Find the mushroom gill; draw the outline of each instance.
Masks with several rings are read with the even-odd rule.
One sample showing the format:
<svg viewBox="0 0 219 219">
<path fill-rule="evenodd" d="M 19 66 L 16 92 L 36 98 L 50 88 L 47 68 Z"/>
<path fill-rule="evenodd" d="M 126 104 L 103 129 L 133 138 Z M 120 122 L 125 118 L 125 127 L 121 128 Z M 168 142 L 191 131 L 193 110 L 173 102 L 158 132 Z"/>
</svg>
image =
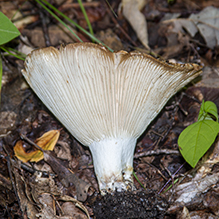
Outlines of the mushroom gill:
<svg viewBox="0 0 219 219">
<path fill-rule="evenodd" d="M 133 155 L 137 139 L 143 132 L 164 106 L 168 99 L 189 82 L 201 73 L 201 67 L 195 64 L 169 64 L 142 53 L 121 51 L 112 53 L 102 46 L 90 43 L 76 43 L 62 47 L 58 50 L 53 47 L 35 50 L 28 55 L 25 62 L 25 68 L 22 72 L 30 86 L 42 101 L 48 108 L 80 143 L 89 147 L 93 158 L 95 172 L 99 183 L 99 187 L 102 192 L 127 189 L 127 185 L 133 185 L 132 177 L 133 165 Z"/>
</svg>

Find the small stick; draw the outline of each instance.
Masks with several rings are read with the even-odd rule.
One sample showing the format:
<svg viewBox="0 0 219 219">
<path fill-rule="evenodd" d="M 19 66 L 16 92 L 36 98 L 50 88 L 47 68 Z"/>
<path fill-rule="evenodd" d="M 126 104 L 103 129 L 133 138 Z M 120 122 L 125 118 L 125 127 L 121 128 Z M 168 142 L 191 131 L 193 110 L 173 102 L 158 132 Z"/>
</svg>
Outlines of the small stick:
<svg viewBox="0 0 219 219">
<path fill-rule="evenodd" d="M 42 11 L 39 11 L 40 19 L 41 17 L 42 28 L 44 35 L 45 43 L 47 47 L 50 46 L 51 46 L 51 44 L 49 36 L 48 28 L 46 23 L 44 13 L 43 15 Z"/>
<path fill-rule="evenodd" d="M 26 141 L 33 146 L 42 152 L 44 152 L 44 150 L 39 146 L 35 143 L 26 137 L 25 135 L 21 134 L 20 135 L 20 136 L 22 139 Z"/>
<path fill-rule="evenodd" d="M 134 155 L 134 158 L 138 158 L 142 157 L 155 155 L 166 154 L 166 155 L 173 154 L 178 155 L 180 154 L 178 150 L 164 149 L 156 149 L 158 150 L 153 150 L 144 152 L 137 154 Z"/>
<path fill-rule="evenodd" d="M 7 150 L 3 144 L 3 148 L 7 154 L 8 155 L 4 158 L 6 158 L 8 170 L 9 176 L 11 180 L 12 187 L 14 191 L 16 197 L 20 208 L 21 210 L 21 204 L 17 191 L 13 176 L 12 176 L 11 161 L 10 156 Z M 21 211 L 23 216 L 24 216 L 22 210 Z"/>
<path fill-rule="evenodd" d="M 159 195 L 169 183 L 171 180 L 172 182 L 175 176 L 185 164 L 185 161 L 176 171 L 171 177 L 165 184 L 158 193 Z"/>
<path fill-rule="evenodd" d="M 119 24 L 118 22 L 112 13 L 112 12 L 108 7 L 110 6 L 107 5 L 107 11 L 110 17 L 115 24 L 118 29 L 120 29 L 120 30 L 127 39 L 136 47 L 137 47 L 137 45 L 126 32 Z"/>
</svg>

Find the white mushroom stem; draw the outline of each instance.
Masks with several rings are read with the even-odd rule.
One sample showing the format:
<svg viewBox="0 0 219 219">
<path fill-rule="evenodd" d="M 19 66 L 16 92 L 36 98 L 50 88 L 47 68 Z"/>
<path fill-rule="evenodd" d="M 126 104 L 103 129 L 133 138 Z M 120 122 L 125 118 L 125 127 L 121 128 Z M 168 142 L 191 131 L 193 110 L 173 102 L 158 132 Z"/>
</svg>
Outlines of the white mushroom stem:
<svg viewBox="0 0 219 219">
<path fill-rule="evenodd" d="M 163 61 L 160 61 L 148 55 L 135 52 L 129 53 L 122 51 L 111 53 L 104 47 L 89 43 L 78 43 L 76 44 L 70 44 L 57 50 L 53 47 L 46 48 L 33 51 L 26 59 L 25 64 L 25 68 L 22 72 L 31 87 L 48 108 L 80 143 L 90 148 L 94 163 L 94 167 L 97 177 L 100 189 L 102 192 L 127 189 L 128 185 L 132 186 L 133 157 L 136 140 L 143 132 L 164 106 L 170 97 L 189 82 L 201 73 L 201 67 L 195 64 L 169 64 Z"/>
<path fill-rule="evenodd" d="M 93 156 L 93 160 L 96 176 L 98 180 L 100 190 L 104 193 L 107 187 L 107 191 L 114 191 L 116 188 L 118 191 L 125 190 L 130 186 L 132 187 L 133 179 L 132 180 L 133 164 L 133 159 L 134 151 L 136 144 L 136 138 L 125 138 L 118 138 L 104 139 L 98 142 L 94 141 L 89 147 Z"/>
</svg>

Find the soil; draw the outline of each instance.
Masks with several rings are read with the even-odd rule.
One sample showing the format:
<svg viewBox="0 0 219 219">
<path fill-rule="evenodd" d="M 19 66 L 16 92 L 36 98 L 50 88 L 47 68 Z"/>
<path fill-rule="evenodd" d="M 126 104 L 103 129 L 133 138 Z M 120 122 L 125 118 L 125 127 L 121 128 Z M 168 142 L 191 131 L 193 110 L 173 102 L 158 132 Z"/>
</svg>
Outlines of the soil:
<svg viewBox="0 0 219 219">
<path fill-rule="evenodd" d="M 164 216 L 168 208 L 168 201 L 157 194 L 156 192 L 142 190 L 138 191 L 130 192 L 129 191 L 123 192 L 117 192 L 113 194 L 108 194 L 104 196 L 97 196 L 93 206 L 94 215 L 96 215 L 96 219 L 107 218 L 105 219 L 117 218 L 121 219 L 132 218 L 141 218 L 162 219 Z"/>
</svg>

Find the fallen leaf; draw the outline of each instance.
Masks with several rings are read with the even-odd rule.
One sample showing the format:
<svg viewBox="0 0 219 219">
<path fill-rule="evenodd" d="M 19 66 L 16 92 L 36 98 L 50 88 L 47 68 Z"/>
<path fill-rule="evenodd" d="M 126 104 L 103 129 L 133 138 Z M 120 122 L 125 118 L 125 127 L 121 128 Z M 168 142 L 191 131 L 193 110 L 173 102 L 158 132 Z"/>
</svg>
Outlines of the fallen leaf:
<svg viewBox="0 0 219 219">
<path fill-rule="evenodd" d="M 70 145 L 67 142 L 59 141 L 59 146 L 62 146 L 60 147 L 56 147 L 55 146 L 54 151 L 57 157 L 63 160 L 67 160 L 70 161 L 72 160 L 71 149 Z"/>
<path fill-rule="evenodd" d="M 44 134 L 34 142 L 43 149 L 45 150 L 49 150 L 52 151 L 54 149 L 55 145 L 57 142 L 60 134 L 60 130 L 53 130 L 49 131 Z"/>
<path fill-rule="evenodd" d="M 23 212 L 22 215 L 26 215 L 26 218 L 30 219 L 34 219 L 36 218 L 35 216 L 37 212 L 36 205 L 32 200 L 30 200 L 27 194 L 27 190 L 23 189 L 26 188 L 27 188 L 27 184 L 23 178 L 16 169 L 17 168 L 13 167 L 13 174 L 15 182 L 14 187 L 15 185 L 16 191 L 16 197 L 19 201 L 19 206 L 21 211 Z"/>
<path fill-rule="evenodd" d="M 183 28 L 187 30 L 187 31 L 193 38 L 198 31 L 201 34 L 205 41 L 208 47 L 212 49 L 217 46 L 219 45 L 219 9 L 215 7 L 211 6 L 205 8 L 200 12 L 196 14 L 191 14 L 189 18 L 185 19 L 181 18 L 172 19 L 163 21 L 163 23 L 168 23 L 172 22 L 174 24 L 174 28 L 171 29 L 171 33 L 172 32 L 178 33 L 179 31 L 183 33 L 185 32 Z"/>
<path fill-rule="evenodd" d="M 57 201 L 51 194 L 47 193 L 42 193 L 39 197 L 38 199 L 41 205 L 40 212 L 41 213 L 36 214 L 36 218 L 40 218 L 55 219 L 53 218 L 60 219 L 73 219 L 71 218 L 83 219 L 90 218 L 89 214 L 87 210 L 83 204 L 73 198 L 68 196 L 64 196 L 58 199 L 65 202 L 62 204 Z M 56 204 L 61 210 L 62 214 L 58 216 L 58 213 L 56 209 Z M 83 212 L 84 210 L 85 214 Z"/>
<path fill-rule="evenodd" d="M 139 39 L 144 46 L 148 49 L 149 49 L 148 43 L 148 39 L 147 24 L 145 17 L 140 11 L 145 5 L 148 2 L 144 0 L 123 0 L 122 2 L 123 10 L 123 14 L 124 16 L 128 21 L 130 23 L 132 27 L 135 31 Z"/>
<path fill-rule="evenodd" d="M 14 148 L 14 152 L 16 157 L 23 162 L 27 162 L 38 152 L 36 151 L 26 152 L 24 147 L 23 146 L 23 142 L 24 141 L 21 140 L 17 141 L 17 142 Z"/>
<path fill-rule="evenodd" d="M 90 183 L 86 182 L 85 181 L 81 179 L 69 169 L 64 166 L 60 161 L 53 156 L 51 156 L 50 152 L 44 151 L 44 161 L 48 163 L 56 174 L 63 185 L 66 187 L 73 183 L 76 189 L 77 195 L 77 199 L 80 201 L 85 201 L 87 198 L 87 192 L 90 186 L 91 186 Z"/>
<path fill-rule="evenodd" d="M 41 203 L 41 206 L 40 213 L 36 214 L 36 217 L 39 218 L 45 218 L 49 219 L 58 218 L 56 219 L 60 218 L 56 215 L 56 211 L 54 207 L 55 203 L 55 201 L 52 196 L 52 195 L 48 193 L 44 193 L 38 198 L 40 205 Z"/>
<path fill-rule="evenodd" d="M 207 45 L 212 49 L 216 46 L 218 46 L 219 44 L 219 9 L 212 6 L 209 6 L 202 10 L 200 13 L 196 14 L 193 14 L 188 18 L 193 21 L 197 27 L 200 33 L 203 37 Z"/>
<path fill-rule="evenodd" d="M 184 206 L 182 211 L 179 216 L 179 219 L 191 219 L 189 212 L 189 210 Z"/>
<path fill-rule="evenodd" d="M 86 213 L 87 218 L 90 218 L 88 211 L 84 205 L 76 199 L 75 199 L 72 197 L 65 195 L 61 197 L 60 196 L 60 200 L 68 202 L 72 202 L 75 203 L 75 207 L 76 206 L 82 210 Z"/>
<path fill-rule="evenodd" d="M 23 142 L 21 140 L 17 142 L 14 148 L 14 152 L 16 157 L 22 161 L 25 162 L 31 161 L 32 162 L 37 162 L 43 159 L 44 155 L 42 154 L 44 153 L 39 150 L 36 150 L 28 152 L 27 152 L 23 146 Z M 58 140 L 60 133 L 60 131 L 58 130 L 52 130 L 47 132 L 35 141 L 36 144 L 44 150 L 48 150 L 52 151 L 54 148 Z"/>
<path fill-rule="evenodd" d="M 43 159 L 44 157 L 44 161 L 50 165 L 53 170 L 57 175 L 63 185 L 67 187 L 68 186 L 72 183 L 74 184 L 77 192 L 77 197 L 79 201 L 85 201 L 87 197 L 87 192 L 89 188 L 91 185 L 83 180 L 79 178 L 70 170 L 61 164 L 58 159 L 57 159 L 51 155 L 49 151 L 53 150 L 55 146 L 60 134 L 60 130 L 52 130 L 48 132 L 47 132 L 42 136 L 35 141 L 36 144 L 43 149 L 43 153 L 39 150 L 32 151 L 30 152 L 26 152 L 24 147 L 23 146 L 22 141 L 18 141 L 14 148 L 15 155 L 16 157 L 24 162 L 30 161 L 33 162 L 33 161 L 37 162 Z"/>
<path fill-rule="evenodd" d="M 89 219 L 90 217 L 87 217 L 82 210 L 77 207 L 76 206 L 74 203 L 70 202 L 65 202 L 61 205 L 62 213 L 63 211 L 63 216 L 68 216 L 68 215 L 72 217 L 72 218 L 83 219 L 87 219 L 87 218 Z"/>
</svg>

